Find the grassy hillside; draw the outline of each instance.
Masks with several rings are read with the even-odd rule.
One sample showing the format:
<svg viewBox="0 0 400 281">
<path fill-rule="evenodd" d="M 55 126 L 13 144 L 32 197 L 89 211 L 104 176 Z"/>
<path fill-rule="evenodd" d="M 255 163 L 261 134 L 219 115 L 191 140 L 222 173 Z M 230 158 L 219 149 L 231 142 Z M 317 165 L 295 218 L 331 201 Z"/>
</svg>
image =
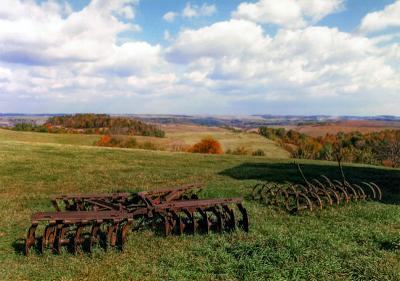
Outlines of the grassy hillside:
<svg viewBox="0 0 400 281">
<path fill-rule="evenodd" d="M 278 209 L 265 206 L 246 200 L 245 205 L 249 211 L 251 226 L 250 233 L 238 232 L 220 235 L 216 234 L 205 236 L 200 235 L 162 238 L 149 231 L 131 233 L 125 252 L 96 250 L 92 256 L 83 254 L 76 257 L 66 252 L 59 256 L 47 253 L 43 256 L 33 255 L 26 258 L 18 252 L 19 238 L 24 238 L 33 212 L 52 209 L 47 196 L 60 193 L 129 190 L 147 190 L 162 186 L 202 181 L 206 187 L 201 197 L 248 196 L 251 186 L 262 180 L 299 181 L 297 173 L 287 160 L 273 160 L 262 157 L 200 155 L 196 154 L 159 152 L 39 143 L 46 141 L 35 139 L 35 143 L 20 142 L 25 136 L 18 135 L 5 137 L 0 135 L 0 280 L 266 280 L 400 280 L 400 217 L 399 196 L 400 170 L 360 166 L 345 167 L 348 178 L 374 180 L 385 188 L 385 201 L 381 203 L 373 202 L 356 203 L 340 208 L 327 209 L 320 212 L 295 216 Z M 330 176 L 337 176 L 337 168 L 326 162 L 304 161 L 304 172 L 308 175 L 316 175 L 321 171 Z M 62 137 L 76 136 L 55 135 L 51 142 L 63 143 Z M 53 135 L 40 134 L 52 138 Z"/>
<path fill-rule="evenodd" d="M 224 150 L 230 149 L 234 149 L 242 145 L 246 146 L 251 152 L 257 149 L 262 149 L 265 153 L 267 157 L 276 158 L 289 158 L 289 153 L 280 147 L 274 142 L 254 133 L 248 133 L 244 132 L 238 133 L 230 131 L 225 129 L 214 127 L 178 125 L 168 126 L 163 127 L 167 134 L 165 138 L 134 136 L 139 142 L 149 142 L 160 145 L 168 150 L 169 146 L 175 143 L 179 143 L 191 145 L 200 141 L 203 137 L 211 136 L 217 139 L 221 143 Z M 27 142 L 46 143 L 71 144 L 78 145 L 91 145 L 100 139 L 100 135 L 68 134 L 55 134 L 28 132 L 20 132 L 0 129 L 0 140 L 14 140 Z M 124 138 L 125 136 L 120 136 Z"/>
<path fill-rule="evenodd" d="M 274 142 L 255 133 L 243 132 L 234 132 L 226 129 L 215 127 L 209 127 L 190 125 L 168 125 L 163 127 L 163 130 L 165 130 L 168 138 L 173 141 L 183 141 L 187 144 L 191 145 L 208 136 L 212 136 L 220 142 L 224 150 L 230 149 L 233 150 L 240 146 L 244 146 L 250 150 L 253 151 L 257 149 L 262 149 L 265 153 L 267 157 L 276 158 L 289 158 L 289 153 Z"/>
<path fill-rule="evenodd" d="M 98 135 L 68 134 L 52 134 L 46 133 L 28 132 L 14 131 L 10 130 L 0 129 L 0 141 L 18 141 L 36 143 L 51 143 L 62 144 L 85 145 L 91 145 L 100 138 Z"/>
</svg>

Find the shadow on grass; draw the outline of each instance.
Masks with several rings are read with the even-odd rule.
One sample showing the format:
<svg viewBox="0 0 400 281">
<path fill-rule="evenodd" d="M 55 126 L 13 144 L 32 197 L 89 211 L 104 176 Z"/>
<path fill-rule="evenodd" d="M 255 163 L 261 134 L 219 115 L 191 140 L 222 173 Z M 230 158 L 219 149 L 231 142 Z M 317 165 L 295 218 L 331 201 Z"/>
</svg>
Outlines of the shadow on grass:
<svg viewBox="0 0 400 281">
<path fill-rule="evenodd" d="M 12 244 L 12 248 L 13 247 L 15 253 L 21 255 L 25 255 L 25 239 L 20 238 L 20 239 L 15 240 Z"/>
<path fill-rule="evenodd" d="M 296 167 L 293 163 L 244 163 L 240 165 L 223 171 L 220 174 L 239 180 L 253 180 L 268 181 L 280 183 L 288 182 L 297 183 L 304 183 Z M 379 185 L 383 192 L 383 202 L 390 204 L 400 204 L 400 170 L 366 167 L 344 166 L 343 169 L 347 180 L 351 183 L 360 183 L 364 181 L 370 182 L 374 182 Z M 301 163 L 302 169 L 307 179 L 320 178 L 320 175 L 324 175 L 332 179 L 341 179 L 340 171 L 337 165 L 328 165 Z"/>
<path fill-rule="evenodd" d="M 387 251 L 396 251 L 400 249 L 400 241 L 382 241 L 378 243 L 378 245 L 379 249 Z"/>
</svg>

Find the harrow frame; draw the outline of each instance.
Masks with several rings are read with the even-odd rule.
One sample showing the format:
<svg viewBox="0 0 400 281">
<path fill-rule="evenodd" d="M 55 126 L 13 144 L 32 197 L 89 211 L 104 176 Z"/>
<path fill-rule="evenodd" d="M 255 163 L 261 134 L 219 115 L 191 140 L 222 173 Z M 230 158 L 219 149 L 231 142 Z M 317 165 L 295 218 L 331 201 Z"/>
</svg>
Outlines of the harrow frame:
<svg viewBox="0 0 400 281">
<path fill-rule="evenodd" d="M 249 231 L 249 221 L 247 212 L 242 203 L 242 198 L 202 199 L 198 199 L 197 191 L 201 190 L 201 184 L 191 184 L 173 188 L 165 188 L 149 191 L 144 191 L 136 193 L 99 193 L 83 195 L 79 194 L 70 194 L 54 196 L 50 199 L 55 211 L 51 212 L 40 212 L 32 215 L 30 228 L 28 230 L 25 242 L 25 255 L 29 254 L 32 247 L 36 247 L 40 253 L 44 253 L 46 249 L 50 248 L 52 252 L 60 254 L 64 246 L 70 246 L 72 253 L 80 253 L 85 247 L 88 252 L 92 252 L 93 247 L 98 244 L 105 249 L 109 246 L 123 249 L 128 233 L 139 228 L 135 223 L 150 225 L 156 228 L 161 226 L 164 236 L 175 234 L 180 235 L 186 233 L 188 234 L 230 231 L 234 230 L 238 227 L 247 232 Z M 41 236 L 36 236 L 37 225 L 47 223 Z M 241 216 L 240 220 L 236 219 L 237 215 L 234 210 L 235 205 Z"/>
</svg>

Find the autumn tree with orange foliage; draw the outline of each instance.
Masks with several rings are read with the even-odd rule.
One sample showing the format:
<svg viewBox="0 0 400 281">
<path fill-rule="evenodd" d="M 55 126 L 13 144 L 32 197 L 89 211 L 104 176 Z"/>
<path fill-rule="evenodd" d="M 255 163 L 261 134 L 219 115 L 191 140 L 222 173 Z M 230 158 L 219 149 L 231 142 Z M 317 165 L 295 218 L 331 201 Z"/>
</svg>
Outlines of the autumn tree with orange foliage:
<svg viewBox="0 0 400 281">
<path fill-rule="evenodd" d="M 195 144 L 190 148 L 189 148 L 188 152 L 195 153 L 215 154 L 223 154 L 223 150 L 221 144 L 215 139 L 211 137 L 208 137 L 203 139 L 199 142 Z"/>
<path fill-rule="evenodd" d="M 363 134 L 359 132 L 354 132 L 346 133 L 340 132 L 335 135 L 329 133 L 324 136 L 318 137 L 313 137 L 291 130 L 287 131 L 282 128 L 277 128 L 259 127 L 259 134 L 264 136 L 277 142 L 285 149 L 291 153 L 292 157 L 296 158 L 315 159 L 335 161 L 342 160 L 346 162 L 351 162 L 390 166 L 393 167 L 400 167 L 400 130 L 386 130 Z"/>
<path fill-rule="evenodd" d="M 96 145 L 99 146 L 110 146 L 111 136 L 109 135 L 105 135 L 101 137 L 99 141 L 96 142 Z"/>
</svg>

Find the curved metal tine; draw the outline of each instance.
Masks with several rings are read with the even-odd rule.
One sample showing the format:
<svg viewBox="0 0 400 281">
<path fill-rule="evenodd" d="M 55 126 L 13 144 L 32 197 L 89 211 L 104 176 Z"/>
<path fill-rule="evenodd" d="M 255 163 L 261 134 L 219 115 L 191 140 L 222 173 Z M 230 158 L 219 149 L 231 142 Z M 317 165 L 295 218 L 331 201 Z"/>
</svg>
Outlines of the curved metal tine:
<svg viewBox="0 0 400 281">
<path fill-rule="evenodd" d="M 200 214 L 202 218 L 202 231 L 207 234 L 209 233 L 210 229 L 210 224 L 207 213 L 203 210 L 200 208 L 197 209 L 197 210 Z"/>
<path fill-rule="evenodd" d="M 377 194 L 374 187 L 368 183 L 366 182 L 362 182 L 362 184 L 366 186 L 371 192 L 368 197 L 371 199 L 377 199 Z M 372 192 L 372 197 L 371 195 Z"/>
<path fill-rule="evenodd" d="M 288 200 L 290 205 L 288 210 L 289 210 L 290 213 L 293 213 L 298 212 L 299 204 L 299 193 L 289 193 L 289 198 Z"/>
<path fill-rule="evenodd" d="M 177 226 L 178 234 L 181 235 L 184 233 L 185 228 L 184 219 L 182 215 L 184 214 L 180 213 L 176 215 L 177 219 Z"/>
<path fill-rule="evenodd" d="M 73 240 L 73 253 L 76 254 L 81 252 L 82 237 L 82 233 L 84 228 L 84 226 L 82 223 L 78 223 L 76 226 L 75 235 L 74 233 Z"/>
<path fill-rule="evenodd" d="M 55 223 L 50 223 L 52 224 L 47 225 L 44 230 L 43 236 L 41 240 L 41 244 L 39 249 L 41 254 L 43 254 L 46 248 L 50 245 L 52 248 L 53 251 L 54 240 L 55 238 L 56 227 Z"/>
<path fill-rule="evenodd" d="M 339 186 L 335 185 L 327 176 L 323 175 L 320 176 L 325 180 L 329 187 L 334 193 L 335 191 L 336 196 L 340 195 L 336 192 L 344 192 L 346 202 L 348 202 L 349 198 L 348 197 L 347 192 L 344 191 L 343 188 L 339 187 L 341 186 L 341 182 Z M 341 201 L 341 196 L 339 196 L 340 200 L 338 200 L 338 202 Z"/>
<path fill-rule="evenodd" d="M 327 176 L 323 175 L 320 176 L 328 183 L 328 184 L 331 188 L 335 188 L 335 186 L 332 182 Z"/>
<path fill-rule="evenodd" d="M 355 189 L 354 189 L 350 183 L 344 180 L 344 186 L 351 190 L 353 194 L 353 198 L 355 199 L 356 202 L 359 198 L 359 195 Z"/>
<path fill-rule="evenodd" d="M 62 246 L 67 243 L 69 242 L 65 240 L 65 236 L 67 229 L 68 231 L 68 226 L 63 224 L 58 224 L 57 227 L 56 237 L 54 243 L 54 249 L 55 253 L 60 254 L 62 253 Z"/>
<path fill-rule="evenodd" d="M 345 203 L 349 203 L 350 199 L 351 199 L 344 186 L 342 186 L 342 183 L 336 180 L 333 181 L 339 183 L 336 185 L 335 186 L 336 189 L 340 190 L 340 191 L 345 197 Z"/>
<path fill-rule="evenodd" d="M 48 238 L 50 234 L 49 234 L 51 230 L 52 225 L 46 225 L 44 230 L 43 233 L 41 241 L 40 239 L 39 252 L 42 254 L 44 254 L 45 249 L 47 248 L 48 242 Z"/>
<path fill-rule="evenodd" d="M 304 194 L 299 192 L 296 204 L 297 202 L 297 212 L 301 211 L 305 209 L 309 209 L 312 213 L 313 209 L 313 205 L 311 200 Z M 306 201 L 306 205 L 302 204 L 301 200 L 302 198 Z"/>
<path fill-rule="evenodd" d="M 109 244 L 111 247 L 115 247 L 116 246 L 118 230 L 119 221 L 113 220 L 109 226 L 107 232 L 107 240 Z"/>
<path fill-rule="evenodd" d="M 190 212 L 192 219 L 192 233 L 195 234 L 197 233 L 199 224 L 198 223 L 198 219 L 196 217 L 196 213 L 197 212 L 194 211 Z"/>
<path fill-rule="evenodd" d="M 224 223 L 223 218 L 220 209 L 221 208 L 215 207 L 211 209 L 213 210 L 212 211 L 215 215 L 217 220 L 216 221 L 216 231 L 220 233 L 223 231 L 223 225 Z"/>
<path fill-rule="evenodd" d="M 356 189 L 359 191 L 359 198 L 362 200 L 366 200 L 367 196 L 362 187 L 357 184 L 353 184 L 353 185 L 355 188 Z"/>
<path fill-rule="evenodd" d="M 335 199 L 336 199 L 336 205 L 340 205 L 341 199 L 341 198 L 337 192 L 338 191 L 332 190 L 334 189 L 329 188 L 329 192 L 333 194 Z"/>
<path fill-rule="evenodd" d="M 306 194 L 307 193 L 309 193 L 309 189 L 305 186 L 301 184 L 297 184 L 293 186 L 299 191 L 297 192 L 302 192 Z"/>
<path fill-rule="evenodd" d="M 291 199 L 289 195 L 289 194 L 286 189 L 282 188 L 280 191 L 280 192 L 283 196 L 283 200 L 285 201 L 282 202 L 284 207 L 285 207 L 288 212 L 290 212 L 294 209 L 290 207 L 290 199 Z"/>
<path fill-rule="evenodd" d="M 223 205 L 223 208 L 226 219 L 225 217 L 225 225 L 224 225 L 226 230 L 231 231 L 235 230 L 236 226 L 235 215 L 233 209 L 226 205 Z"/>
<path fill-rule="evenodd" d="M 378 195 L 378 199 L 377 197 L 378 200 L 382 200 L 383 193 L 382 193 L 381 189 L 377 184 L 373 182 L 369 182 L 369 184 L 375 187 L 377 191 Z"/>
<path fill-rule="evenodd" d="M 316 193 L 320 198 L 322 197 L 321 201 L 326 202 L 330 206 L 334 205 L 333 204 L 333 202 L 329 194 L 326 189 L 318 180 L 314 179 L 311 180 L 317 185 L 312 184 L 314 193 Z"/>
<path fill-rule="evenodd" d="M 325 196 L 323 198 L 327 199 L 328 205 L 331 206 L 333 205 L 333 201 L 329 193 L 324 189 L 320 189 L 320 193 L 324 194 Z"/>
<path fill-rule="evenodd" d="M 262 183 L 258 183 L 253 187 L 252 192 L 252 194 L 253 200 L 257 200 L 260 199 L 260 195 L 262 190 L 262 186 L 264 186 Z M 261 188 L 258 187 L 260 187 L 261 185 Z"/>
<path fill-rule="evenodd" d="M 336 185 L 334 186 L 339 186 L 344 187 L 343 182 L 338 181 L 340 180 L 334 179 L 332 182 Z"/>
<path fill-rule="evenodd" d="M 274 188 L 276 188 L 276 184 L 274 183 L 267 183 L 269 184 L 264 184 L 262 189 L 260 193 L 260 200 L 266 201 L 268 197 L 270 197 L 274 195 L 274 191 L 273 193 Z"/>
<path fill-rule="evenodd" d="M 319 194 L 317 194 L 314 192 L 310 192 L 309 194 L 314 198 L 315 198 L 318 204 L 319 209 L 321 210 L 323 209 L 323 205 L 322 201 L 318 195 Z"/>
<path fill-rule="evenodd" d="M 314 178 L 311 180 L 317 185 L 319 189 L 323 189 L 326 190 L 327 188 L 326 186 L 321 183 L 318 179 Z"/>
<path fill-rule="evenodd" d="M 25 255 L 28 256 L 30 251 L 30 249 L 34 244 L 35 246 L 36 241 L 35 232 L 37 228 L 38 224 L 34 222 L 28 230 L 27 235 L 25 242 Z"/>
<path fill-rule="evenodd" d="M 166 237 L 170 235 L 171 233 L 171 227 L 172 229 L 169 217 L 169 214 L 162 214 L 161 217 L 162 217 L 164 232 L 164 236 Z"/>
<path fill-rule="evenodd" d="M 133 219 L 129 219 L 125 221 L 120 223 L 120 231 L 118 241 L 119 239 L 118 243 L 119 249 L 122 251 L 126 242 L 129 231 L 132 229 L 133 221 Z"/>
<path fill-rule="evenodd" d="M 295 163 L 297 166 L 297 168 L 301 176 L 304 181 L 305 185 L 306 184 L 309 188 L 311 184 L 310 183 L 305 176 L 301 168 L 300 164 L 295 162 Z"/>
<path fill-rule="evenodd" d="M 196 230 L 195 221 L 195 219 L 193 215 L 189 210 L 185 209 L 183 211 L 186 216 L 186 221 L 184 221 L 185 226 L 184 227 L 185 230 L 191 234 L 195 234 Z"/>
<path fill-rule="evenodd" d="M 309 183 L 309 190 L 310 188 L 313 192 L 318 193 L 319 189 L 320 188 L 316 186 L 310 182 Z"/>
<path fill-rule="evenodd" d="M 169 212 L 169 220 L 171 232 L 170 234 L 180 235 L 181 225 L 181 219 L 180 215 L 178 215 L 175 211 L 171 210 Z"/>
<path fill-rule="evenodd" d="M 282 193 L 282 189 L 281 189 L 277 190 L 277 191 L 275 195 L 275 205 L 279 207 L 283 207 L 284 205 L 284 200 L 281 200 Z"/>
<path fill-rule="evenodd" d="M 276 184 L 274 183 L 270 185 L 269 186 L 269 187 L 262 195 L 263 200 L 266 205 L 276 205 L 276 190 L 278 190 L 278 188 Z"/>
<path fill-rule="evenodd" d="M 240 227 L 246 232 L 249 232 L 249 220 L 247 211 L 240 202 L 239 204 L 238 202 L 237 206 L 242 216 L 242 219 L 238 222 Z"/>
<path fill-rule="evenodd" d="M 88 252 L 92 253 L 93 251 L 94 245 L 98 244 L 100 241 L 100 233 L 101 225 L 103 221 L 99 220 L 95 221 L 94 221 L 91 228 L 89 240 L 88 247 Z"/>
<path fill-rule="evenodd" d="M 287 185 L 287 189 L 289 193 L 290 191 L 294 194 L 298 193 L 297 192 L 297 191 L 292 184 L 288 183 L 286 183 Z"/>
<path fill-rule="evenodd" d="M 280 189 L 276 191 L 276 197 L 275 195 L 276 204 L 281 207 L 282 205 L 283 207 L 286 202 L 286 197 L 284 194 L 282 198 L 282 193 L 284 193 L 284 189 L 281 187 Z"/>
<path fill-rule="evenodd" d="M 329 205 L 332 206 L 333 204 L 333 202 L 331 194 L 332 194 L 332 192 L 335 197 L 337 206 L 340 202 L 340 200 L 337 194 L 331 188 L 326 186 L 317 179 L 315 178 L 312 180 L 319 186 L 321 191 L 327 195 L 329 201 Z"/>
</svg>

